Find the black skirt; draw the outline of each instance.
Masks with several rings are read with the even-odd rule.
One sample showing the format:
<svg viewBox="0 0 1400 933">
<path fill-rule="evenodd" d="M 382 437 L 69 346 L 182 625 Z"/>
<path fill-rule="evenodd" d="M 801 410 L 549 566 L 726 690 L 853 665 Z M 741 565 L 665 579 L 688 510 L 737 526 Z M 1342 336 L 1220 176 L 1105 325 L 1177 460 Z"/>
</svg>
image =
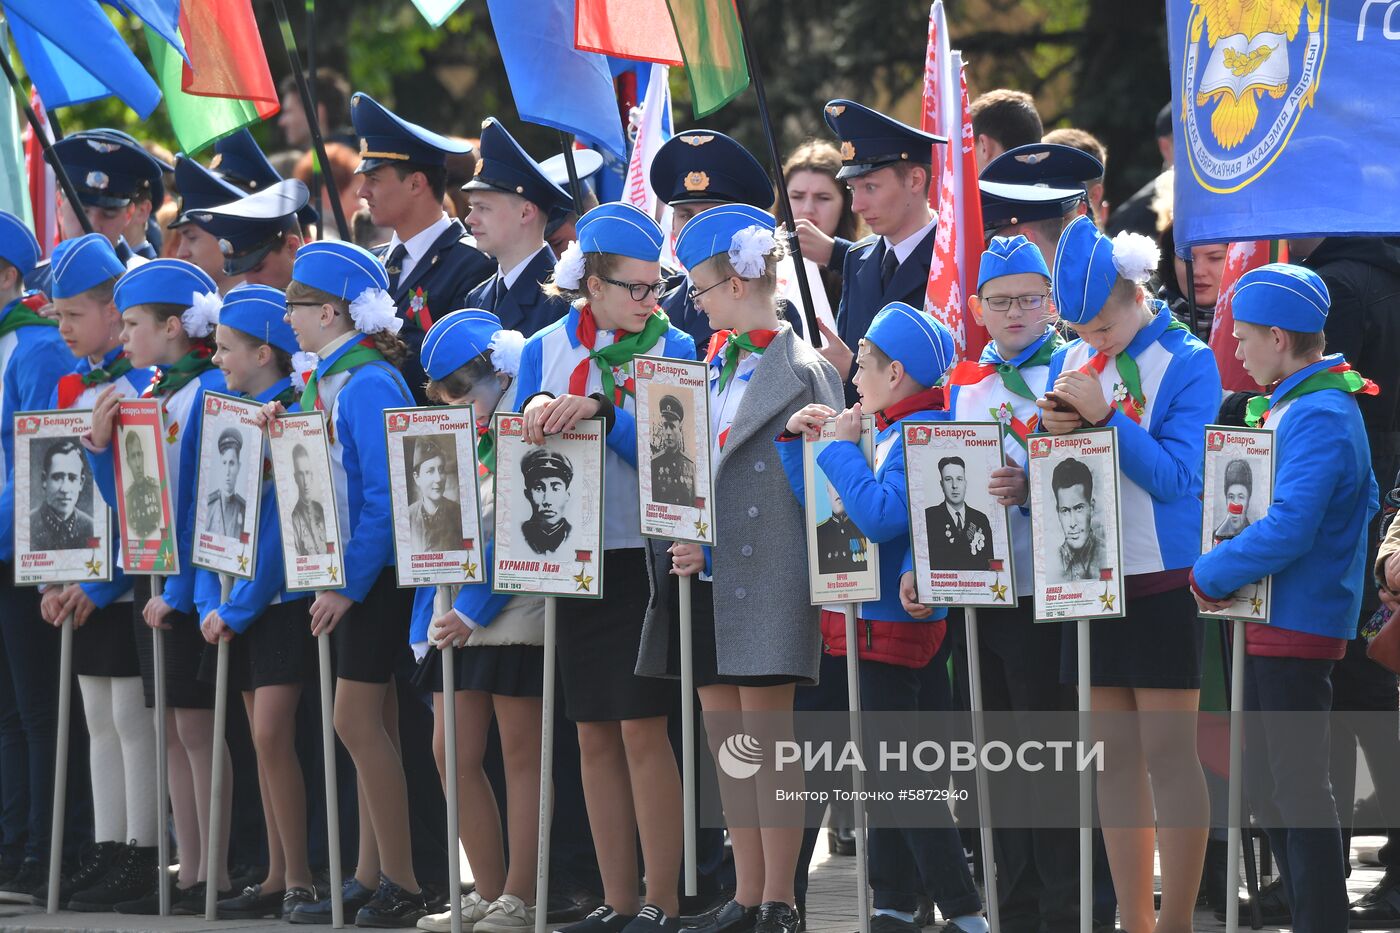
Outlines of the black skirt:
<svg viewBox="0 0 1400 933">
<path fill-rule="evenodd" d="M 192 613 L 173 612 L 165 619 L 170 628 L 161 632 L 165 661 L 166 703 L 168 708 L 213 709 L 214 693 L 211 685 L 200 680 L 199 673 L 205 649 L 211 647 L 205 642 L 197 620 Z M 155 704 L 153 630 L 146 625 L 142 611 L 151 594 L 150 577 L 140 577 L 135 585 L 131 624 L 136 644 L 147 708 L 153 708 Z"/>
<path fill-rule="evenodd" d="M 230 641 L 229 682 L 231 689 L 244 692 L 272 685 L 303 684 L 315 679 L 317 672 L 316 646 L 310 631 L 309 608 L 310 600 L 303 598 L 268 606 L 243 634 L 237 635 Z M 205 653 L 200 672 L 201 679 L 210 684 L 215 683 L 217 658 L 215 648 Z"/>
<path fill-rule="evenodd" d="M 564 689 L 566 714 L 574 722 L 615 721 L 666 716 L 674 704 L 677 688 L 673 681 L 636 675 L 635 670 L 650 589 L 643 548 L 606 550 L 603 565 L 605 599 L 558 599 L 557 656 Z"/>
<path fill-rule="evenodd" d="M 477 691 L 506 697 L 540 697 L 543 691 L 543 648 L 537 645 L 507 644 L 457 648 L 455 659 L 455 689 Z M 414 686 L 436 693 L 442 692 L 442 659 L 440 650 L 430 649 L 420 662 L 413 678 Z"/>
<path fill-rule="evenodd" d="M 753 676 L 729 676 L 718 673 L 718 661 L 712 583 L 703 581 L 696 576 L 691 581 L 691 604 L 692 668 L 695 688 L 720 685 L 761 687 L 803 682 L 803 678 L 781 675 Z M 670 601 L 671 628 L 668 639 L 667 675 L 676 679 L 681 675 L 680 643 L 679 577 L 668 574 L 667 597 Z"/>
<path fill-rule="evenodd" d="M 386 568 L 379 575 L 363 602 L 352 605 L 331 634 L 336 664 L 336 676 L 341 679 L 370 683 L 388 683 L 392 677 L 399 655 L 407 648 L 413 601 L 413 590 L 397 588 L 394 568 Z"/>
<path fill-rule="evenodd" d="M 1201 684 L 1204 626 L 1188 586 L 1135 598 L 1125 601 L 1125 618 L 1090 622 L 1091 680 L 1092 686 L 1175 689 L 1199 689 Z M 1077 684 L 1077 624 L 1067 623 L 1061 625 L 1060 683 Z"/>
<path fill-rule="evenodd" d="M 73 633 L 73 670 L 77 675 L 100 677 L 135 677 L 141 674 L 136 635 L 132 625 L 132 602 L 113 602 L 104 608 L 94 610 L 85 623 Z"/>
</svg>

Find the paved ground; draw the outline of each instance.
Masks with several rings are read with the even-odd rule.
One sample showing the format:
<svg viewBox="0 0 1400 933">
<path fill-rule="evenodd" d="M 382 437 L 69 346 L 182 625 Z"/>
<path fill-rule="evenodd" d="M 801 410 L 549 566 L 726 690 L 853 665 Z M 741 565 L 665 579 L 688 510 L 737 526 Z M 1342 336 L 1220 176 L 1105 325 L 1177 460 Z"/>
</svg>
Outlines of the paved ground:
<svg viewBox="0 0 1400 933">
<path fill-rule="evenodd" d="M 113 914 L 91 914 L 61 913 L 51 917 L 30 908 L 0 905 L 0 931 L 79 931 L 97 933 L 108 931 L 159 931 L 163 933 L 181 933 L 211 929 L 222 931 L 287 931 L 290 925 L 266 921 L 221 921 L 211 926 L 201 918 L 187 917 L 173 918 L 125 917 Z M 828 856 L 820 844 L 813 865 L 808 897 L 808 930 L 812 933 L 851 933 L 856 927 L 855 859 Z M 1379 869 L 1362 866 L 1353 871 L 1349 884 L 1353 901 L 1375 884 L 1381 873 Z M 1226 928 L 1207 911 L 1202 909 L 1196 916 L 1195 933 L 1215 933 Z M 1362 836 L 1354 841 L 1353 857 L 1372 853 L 1381 840 Z M 1288 927 L 1270 927 L 1266 929 L 1289 931 Z"/>
</svg>

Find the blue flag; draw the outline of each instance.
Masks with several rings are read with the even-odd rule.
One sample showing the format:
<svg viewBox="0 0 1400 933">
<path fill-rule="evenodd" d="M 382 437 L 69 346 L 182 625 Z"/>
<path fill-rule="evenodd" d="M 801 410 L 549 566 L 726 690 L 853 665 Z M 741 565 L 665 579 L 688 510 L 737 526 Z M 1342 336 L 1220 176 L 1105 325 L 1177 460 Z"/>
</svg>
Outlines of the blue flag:
<svg viewBox="0 0 1400 933">
<path fill-rule="evenodd" d="M 1371 0 L 1276 0 L 1268 5 L 1232 0 L 1167 0 L 1175 127 L 1175 239 L 1179 248 L 1207 242 L 1344 234 L 1375 235 L 1400 233 L 1400 111 L 1394 106 L 1393 77 L 1400 68 L 1400 44 L 1391 39 L 1393 3 Z"/>
<path fill-rule="evenodd" d="M 160 102 L 159 89 L 95 0 L 67 0 L 61 4 L 48 0 L 2 0 L 24 66 L 48 107 L 54 108 L 115 95 L 145 119 Z"/>
<path fill-rule="evenodd" d="M 560 129 L 625 160 L 627 155 L 622 126 L 607 57 L 597 54 L 574 49 L 575 0 L 488 0 L 488 8 L 519 115 L 523 120 Z"/>
<path fill-rule="evenodd" d="M 168 44 L 178 51 L 186 64 L 191 64 L 179 28 L 180 0 L 104 0 L 122 12 L 136 17 Z"/>
</svg>

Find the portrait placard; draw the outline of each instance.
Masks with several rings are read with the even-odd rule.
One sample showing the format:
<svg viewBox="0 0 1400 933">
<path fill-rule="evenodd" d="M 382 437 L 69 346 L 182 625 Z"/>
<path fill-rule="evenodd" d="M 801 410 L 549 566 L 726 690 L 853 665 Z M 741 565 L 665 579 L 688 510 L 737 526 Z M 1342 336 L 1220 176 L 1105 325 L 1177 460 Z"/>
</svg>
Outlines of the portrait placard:
<svg viewBox="0 0 1400 933">
<path fill-rule="evenodd" d="M 252 580 L 256 570 L 257 527 L 265 470 L 269 468 L 264 453 L 263 432 L 257 420 L 262 405 L 254 401 L 207 391 L 204 396 L 199 452 L 194 541 L 191 558 L 193 565 L 235 577 Z"/>
<path fill-rule="evenodd" d="M 914 565 L 920 603 L 927 605 L 1004 606 L 1015 605 L 1012 556 L 1006 510 L 986 490 L 991 471 L 1005 466 L 1001 425 L 995 422 L 900 422 L 902 427 Z"/>
<path fill-rule="evenodd" d="M 26 585 L 110 581 L 110 510 L 95 485 L 80 438 L 90 429 L 91 412 L 87 410 L 20 412 L 14 417 L 15 521 L 15 584 Z"/>
<path fill-rule="evenodd" d="M 436 407 L 389 409 L 384 412 L 393 515 L 397 581 L 400 587 L 477 583 L 485 580 L 478 491 L 477 428 L 472 406 L 443 406 Z"/>
<path fill-rule="evenodd" d="M 642 535 L 649 537 L 714 544 L 710 420 L 708 400 L 708 367 L 704 362 L 640 356 L 634 360 L 637 421 L 637 454 Z"/>
<path fill-rule="evenodd" d="M 338 513 L 329 453 L 325 414 L 321 410 L 281 415 L 268 425 L 268 441 L 277 498 L 287 591 L 338 589 L 344 585 L 344 572 Z"/>
<path fill-rule="evenodd" d="M 496 489 L 493 568 L 493 591 L 601 599 L 603 591 L 604 422 L 599 418 L 580 420 L 573 429 L 546 438 L 544 445 L 535 446 L 524 441 L 524 419 L 520 414 L 496 413 Z"/>
<path fill-rule="evenodd" d="M 1029 440 L 1029 475 L 1032 521 L 1032 548 L 1035 577 L 1035 617 L 1036 621 L 1118 618 L 1124 614 L 1120 501 L 1116 428 L 1079 430 L 1064 435 L 1036 434 Z"/>
<path fill-rule="evenodd" d="M 1204 496 L 1204 513 L 1202 525 L 1202 553 L 1206 553 L 1224 541 L 1237 536 L 1266 513 L 1272 500 L 1274 473 L 1274 431 L 1207 425 L 1205 429 Z M 1198 613 L 1203 616 L 1268 623 L 1270 616 L 1271 577 L 1265 577 L 1230 594 L 1230 607 L 1224 610 Z"/>
<path fill-rule="evenodd" d="M 160 402 L 154 399 L 136 398 L 120 400 L 113 439 L 118 521 L 121 532 L 121 555 L 123 572 L 135 575 L 174 575 L 180 572 L 171 489 L 164 447 L 164 420 Z"/>
<path fill-rule="evenodd" d="M 838 492 L 825 476 L 817 462 L 820 453 L 835 440 L 835 419 L 823 424 L 819 440 L 813 441 L 803 440 L 803 475 L 806 494 L 805 509 L 806 533 L 811 601 L 813 605 L 866 602 L 879 599 L 880 586 L 877 544 L 866 537 L 852 521 Z M 874 420 L 868 416 L 862 419 L 860 446 L 867 463 L 873 463 L 874 443 Z"/>
</svg>

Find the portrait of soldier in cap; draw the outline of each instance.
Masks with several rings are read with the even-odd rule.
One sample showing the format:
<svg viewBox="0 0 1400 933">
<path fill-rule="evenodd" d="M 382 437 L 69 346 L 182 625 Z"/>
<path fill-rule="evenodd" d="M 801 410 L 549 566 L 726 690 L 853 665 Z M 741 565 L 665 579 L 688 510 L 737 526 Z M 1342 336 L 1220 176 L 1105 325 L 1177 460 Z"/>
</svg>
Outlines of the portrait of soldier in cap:
<svg viewBox="0 0 1400 933">
<path fill-rule="evenodd" d="M 147 472 L 145 442 L 140 431 L 149 429 L 129 428 L 125 430 L 121 451 L 123 455 L 122 474 L 125 480 L 124 497 L 129 534 L 139 540 L 148 539 L 158 530 L 162 522 L 160 490 L 158 482 Z"/>
<path fill-rule="evenodd" d="M 242 433 L 233 427 L 225 427 L 219 435 L 217 445 L 219 459 L 215 467 L 219 485 L 207 498 L 207 514 L 205 531 L 228 537 L 239 537 L 244 531 L 246 500 L 236 491 L 240 475 L 243 440 Z"/>
<path fill-rule="evenodd" d="M 456 475 L 457 457 L 450 440 L 427 437 L 408 437 L 403 440 L 411 481 L 410 494 L 415 497 L 408 510 L 411 547 L 416 552 L 454 551 L 461 548 L 463 536 L 461 507 L 458 501 L 447 495 L 448 485 Z"/>
<path fill-rule="evenodd" d="M 821 575 L 859 572 L 867 569 L 869 549 L 868 541 L 846 512 L 842 498 L 833 485 L 823 476 L 822 481 L 825 485 L 831 508 L 830 516 L 816 526 L 818 554 L 818 571 Z"/>
<path fill-rule="evenodd" d="M 40 503 L 29 514 L 30 550 L 39 551 L 79 549 L 89 547 L 95 535 L 93 516 L 80 508 L 80 500 L 90 485 L 86 457 L 78 441 L 72 438 L 60 438 L 45 442 L 37 440 L 31 444 L 32 474 L 39 476 Z"/>
<path fill-rule="evenodd" d="M 297 556 L 309 556 L 329 553 L 327 546 L 327 530 L 324 507 L 313 495 L 314 473 L 310 454 L 302 444 L 296 444 L 292 450 L 293 474 L 297 492 L 297 499 L 292 512 L 293 545 Z"/>
<path fill-rule="evenodd" d="M 525 485 L 525 494 L 531 508 L 531 516 L 521 523 L 521 530 L 526 543 L 534 553 L 542 555 L 558 552 L 568 541 L 572 528 L 565 516 L 570 497 L 570 487 L 574 474 L 570 461 L 562 453 L 542 448 L 533 448 L 521 459 L 521 470 Z"/>
<path fill-rule="evenodd" d="M 1226 515 L 1213 532 L 1213 536 L 1216 543 L 1235 537 L 1242 533 L 1250 524 L 1248 512 L 1253 486 L 1253 472 L 1249 462 L 1241 458 L 1234 458 L 1225 465 L 1223 483 L 1224 503 L 1226 507 Z"/>
<path fill-rule="evenodd" d="M 659 416 L 651 421 L 651 494 L 653 501 L 678 506 L 693 506 L 695 501 L 694 460 L 686 454 L 685 431 L 685 408 L 680 399 L 671 393 L 659 397 L 657 408 Z"/>
</svg>

